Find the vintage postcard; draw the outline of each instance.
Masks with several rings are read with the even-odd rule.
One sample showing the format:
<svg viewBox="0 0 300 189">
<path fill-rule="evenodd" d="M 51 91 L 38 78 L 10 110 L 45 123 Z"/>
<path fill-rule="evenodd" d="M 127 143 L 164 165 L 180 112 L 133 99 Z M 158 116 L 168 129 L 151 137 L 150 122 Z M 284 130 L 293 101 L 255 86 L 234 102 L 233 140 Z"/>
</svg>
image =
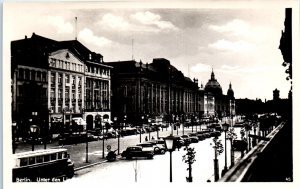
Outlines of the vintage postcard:
<svg viewBox="0 0 300 189">
<path fill-rule="evenodd" d="M 263 183 L 294 184 L 296 180 L 297 139 L 296 116 L 297 75 L 295 71 L 297 67 L 299 44 L 299 1 L 263 1 L 158 1 L 50 2 L 4 2 L 3 9 L 3 182 L 4 188 L 39 187 L 113 187 L 185 187 L 187 183 L 192 187 L 213 187 L 220 183 Z"/>
</svg>

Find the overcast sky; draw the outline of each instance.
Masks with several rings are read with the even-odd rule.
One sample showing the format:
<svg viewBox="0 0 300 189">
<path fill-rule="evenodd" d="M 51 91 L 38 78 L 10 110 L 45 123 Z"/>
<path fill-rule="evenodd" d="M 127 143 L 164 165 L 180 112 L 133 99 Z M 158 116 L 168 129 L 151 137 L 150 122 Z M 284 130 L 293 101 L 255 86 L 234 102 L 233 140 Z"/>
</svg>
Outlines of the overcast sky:
<svg viewBox="0 0 300 189">
<path fill-rule="evenodd" d="M 205 85 L 209 79 L 213 67 L 216 78 L 222 86 L 223 93 L 226 94 L 231 81 L 236 98 L 265 99 L 272 99 L 274 88 L 280 89 L 280 98 L 287 98 L 290 85 L 286 79 L 285 68 L 281 65 L 283 61 L 280 50 L 278 49 L 281 32 L 284 28 L 285 8 L 281 7 L 248 9 L 229 9 L 191 8 L 187 9 L 145 8 L 85 8 L 65 6 L 51 7 L 43 4 L 37 5 L 28 4 L 24 5 L 4 6 L 4 32 L 6 41 L 22 39 L 26 36 L 31 37 L 32 33 L 56 40 L 74 40 L 77 32 L 78 40 L 91 50 L 104 55 L 104 61 L 131 60 L 133 55 L 134 60 L 151 63 L 153 58 L 166 58 L 178 69 L 191 78 L 196 78 Z M 75 17 L 77 17 L 77 31 L 75 26 Z"/>
</svg>

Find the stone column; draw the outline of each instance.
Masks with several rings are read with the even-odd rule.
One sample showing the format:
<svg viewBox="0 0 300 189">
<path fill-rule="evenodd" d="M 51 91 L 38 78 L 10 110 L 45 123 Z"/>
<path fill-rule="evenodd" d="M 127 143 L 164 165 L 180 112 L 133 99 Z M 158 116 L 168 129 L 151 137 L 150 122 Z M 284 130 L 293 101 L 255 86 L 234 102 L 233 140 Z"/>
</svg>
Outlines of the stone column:
<svg viewBox="0 0 300 189">
<path fill-rule="evenodd" d="M 52 107 L 51 106 L 51 72 L 49 69 L 48 74 L 48 108 Z"/>
<path fill-rule="evenodd" d="M 58 72 L 55 72 L 55 112 L 58 113 Z"/>
<path fill-rule="evenodd" d="M 75 78 L 75 100 L 76 98 L 75 103 L 75 112 L 77 113 L 79 111 L 78 106 L 78 75 L 76 75 Z"/>
<path fill-rule="evenodd" d="M 63 73 L 62 78 L 62 90 L 63 88 L 62 95 L 63 100 L 62 105 L 62 111 L 65 107 L 65 97 L 66 99 L 65 94 L 66 89 L 65 84 L 65 73 Z"/>
</svg>

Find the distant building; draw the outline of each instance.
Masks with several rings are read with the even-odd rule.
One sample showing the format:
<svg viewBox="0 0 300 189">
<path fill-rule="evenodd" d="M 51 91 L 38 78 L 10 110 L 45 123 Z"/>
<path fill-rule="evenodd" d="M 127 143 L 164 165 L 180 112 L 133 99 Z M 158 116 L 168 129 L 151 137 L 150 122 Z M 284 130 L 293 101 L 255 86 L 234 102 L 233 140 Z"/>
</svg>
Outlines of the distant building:
<svg viewBox="0 0 300 189">
<path fill-rule="evenodd" d="M 26 132 L 28 131 L 28 126 L 34 122 L 44 127 L 48 124 L 52 126 L 52 132 L 57 132 L 63 124 L 70 124 L 72 117 L 82 117 L 87 120 L 87 126 L 89 130 L 94 127 L 95 116 L 100 115 L 104 118 L 110 119 L 110 73 L 111 67 L 103 63 L 103 55 L 92 52 L 83 45 L 77 40 L 59 42 L 37 35 L 33 33 L 32 37 L 14 41 L 11 42 L 11 68 L 12 90 L 12 121 L 17 123 L 18 128 Z"/>
<path fill-rule="evenodd" d="M 276 88 L 273 92 L 273 100 L 276 101 L 280 99 L 280 91 Z"/>
<path fill-rule="evenodd" d="M 237 114 L 250 115 L 259 113 L 265 113 L 265 107 L 264 102 L 260 99 L 254 99 L 256 100 L 246 98 L 244 99 L 236 99 L 236 112 Z"/>
<path fill-rule="evenodd" d="M 226 95 L 223 94 L 222 88 L 221 86 L 215 77 L 215 75 L 213 71 L 212 70 L 211 77 L 209 80 L 206 84 L 204 90 L 208 96 L 211 96 L 207 107 L 206 110 L 208 110 L 206 114 L 209 115 L 222 116 L 235 115 L 235 103 L 234 92 L 232 88 L 232 84 L 230 82 L 229 87 L 229 88 Z M 214 107 L 211 106 L 213 102 L 212 97 L 214 100 Z"/>
<path fill-rule="evenodd" d="M 276 113 L 280 115 L 286 115 L 288 111 L 291 107 L 290 106 L 290 99 L 281 99 L 279 95 L 280 91 L 276 88 L 273 92 L 273 100 L 266 101 L 265 105 L 265 109 L 267 113 Z"/>
</svg>

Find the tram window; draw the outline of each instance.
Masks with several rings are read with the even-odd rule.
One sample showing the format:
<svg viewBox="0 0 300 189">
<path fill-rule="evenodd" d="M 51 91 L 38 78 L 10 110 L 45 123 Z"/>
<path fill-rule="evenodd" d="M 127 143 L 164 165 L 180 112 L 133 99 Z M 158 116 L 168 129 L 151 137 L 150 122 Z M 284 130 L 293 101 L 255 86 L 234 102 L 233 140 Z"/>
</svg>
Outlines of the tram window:
<svg viewBox="0 0 300 189">
<path fill-rule="evenodd" d="M 63 152 L 63 158 L 67 158 L 67 152 Z"/>
<path fill-rule="evenodd" d="M 62 153 L 60 151 L 58 154 L 58 159 L 62 159 Z"/>
<path fill-rule="evenodd" d="M 51 155 L 51 160 L 56 160 L 56 153 L 52 154 Z"/>
<path fill-rule="evenodd" d="M 44 162 L 46 162 L 50 161 L 50 155 L 44 155 Z"/>
<path fill-rule="evenodd" d="M 35 164 L 35 157 L 30 157 L 29 160 L 29 165 L 34 164 Z"/>
<path fill-rule="evenodd" d="M 43 156 L 37 156 L 36 159 L 36 163 L 42 163 L 43 161 Z"/>
<path fill-rule="evenodd" d="M 28 165 L 28 158 L 22 158 L 20 162 L 20 166 L 24 166 Z"/>
</svg>

